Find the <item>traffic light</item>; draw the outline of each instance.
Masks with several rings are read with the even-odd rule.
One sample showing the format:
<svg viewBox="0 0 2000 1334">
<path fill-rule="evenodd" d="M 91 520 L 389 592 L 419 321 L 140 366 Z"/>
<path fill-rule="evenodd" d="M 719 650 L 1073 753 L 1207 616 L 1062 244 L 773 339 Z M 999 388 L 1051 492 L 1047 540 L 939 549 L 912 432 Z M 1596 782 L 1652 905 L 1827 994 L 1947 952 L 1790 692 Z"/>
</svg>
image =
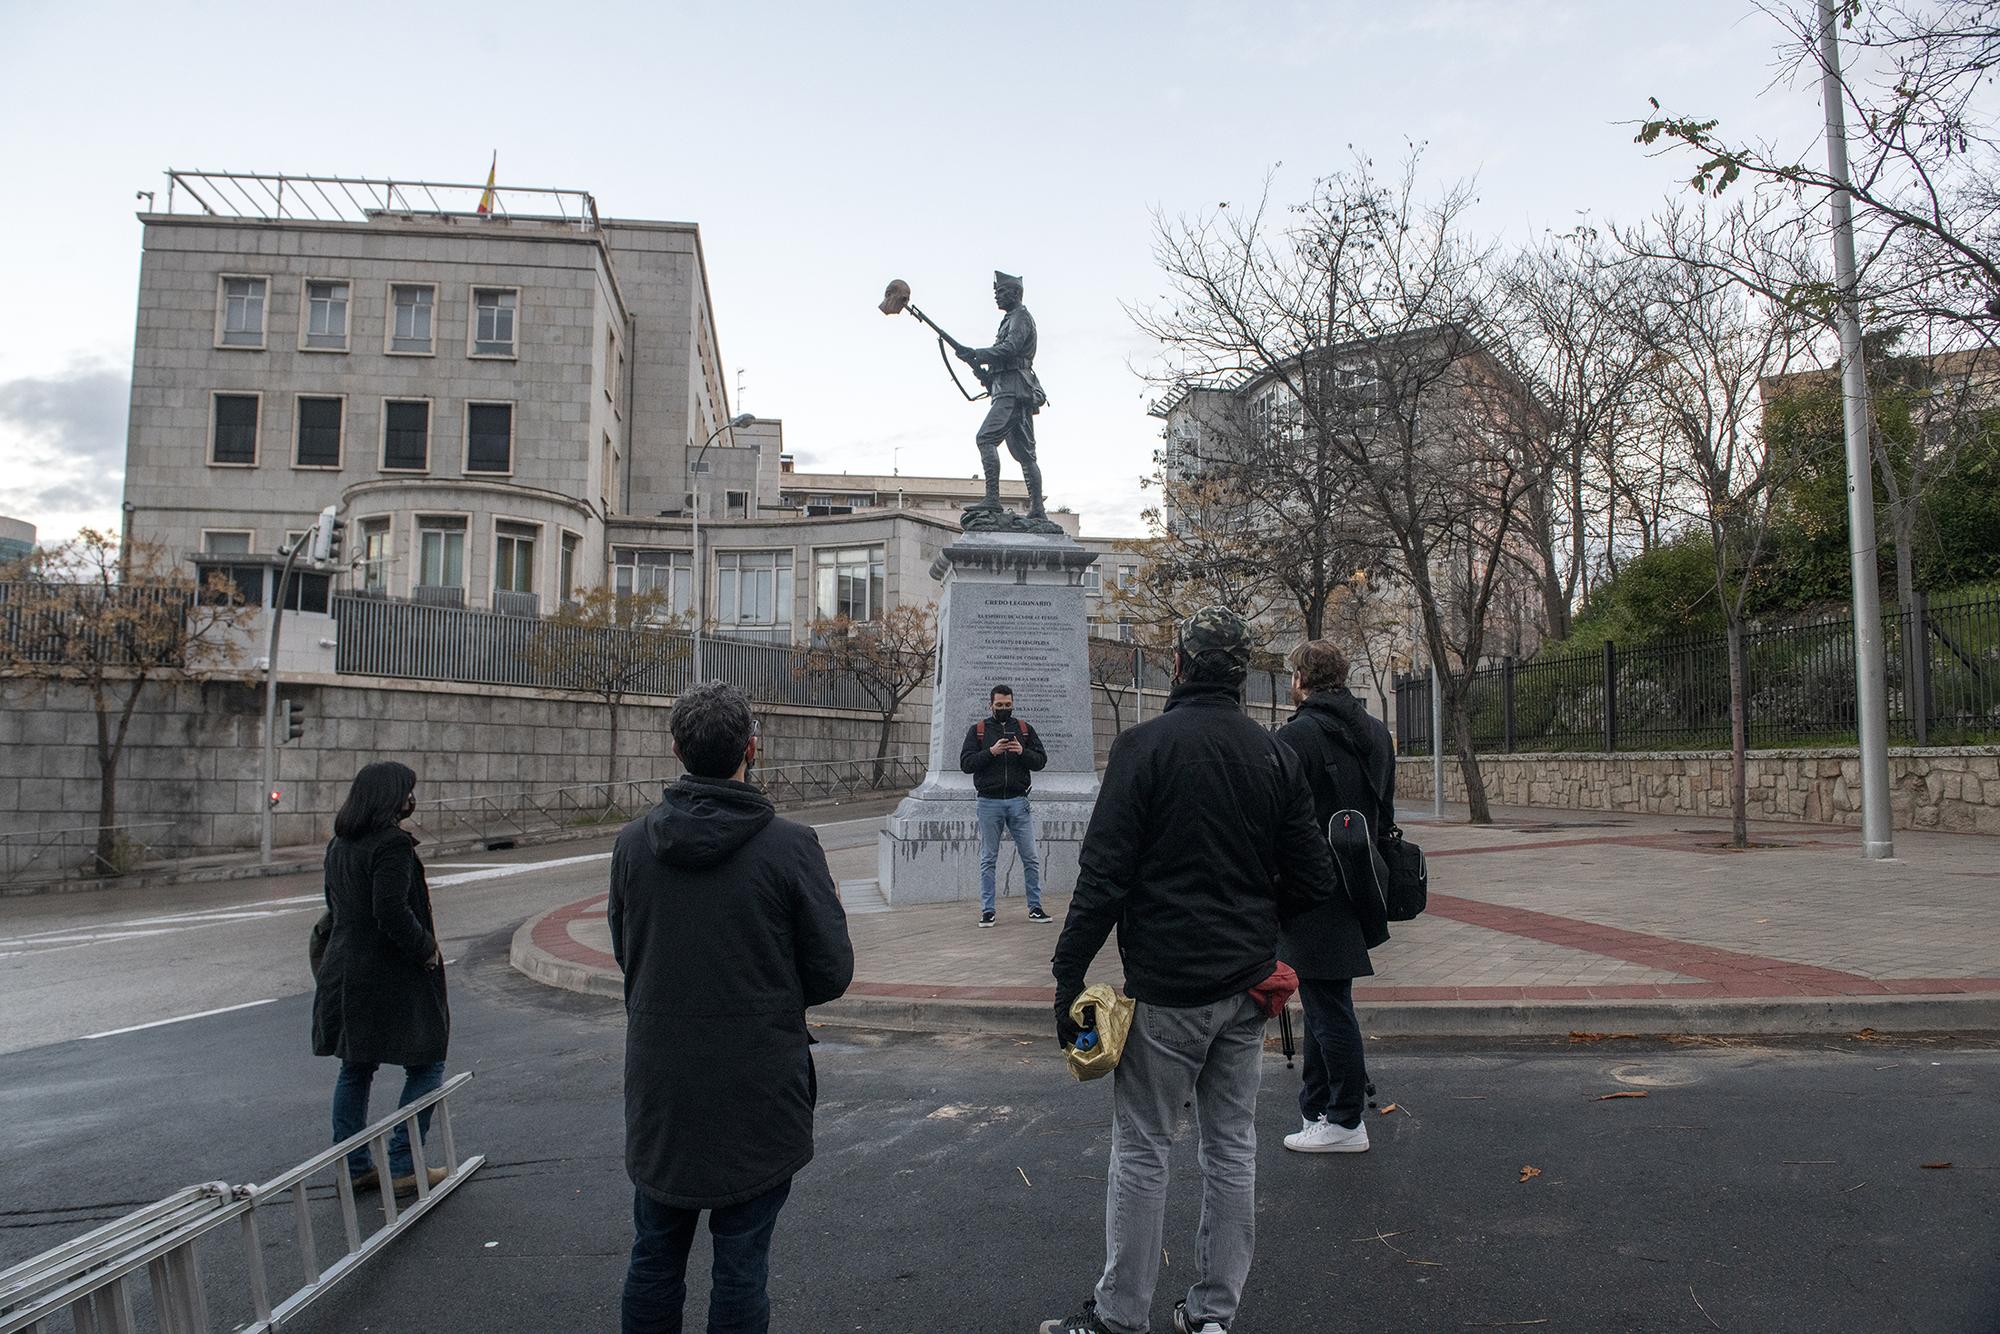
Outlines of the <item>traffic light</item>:
<svg viewBox="0 0 2000 1334">
<path fill-rule="evenodd" d="M 319 513 L 311 538 L 309 553 L 313 562 L 321 564 L 336 563 L 341 555 L 343 543 L 343 527 L 337 519 L 335 506 L 328 506 Z"/>
<path fill-rule="evenodd" d="M 285 733 L 281 741 L 287 742 L 299 740 L 303 736 L 305 712 L 302 703 L 296 700 L 285 700 Z"/>
<path fill-rule="evenodd" d="M 272 789 L 268 795 L 268 803 L 270 808 L 274 809 L 279 805 L 282 796 L 281 791 L 277 789 Z"/>
</svg>

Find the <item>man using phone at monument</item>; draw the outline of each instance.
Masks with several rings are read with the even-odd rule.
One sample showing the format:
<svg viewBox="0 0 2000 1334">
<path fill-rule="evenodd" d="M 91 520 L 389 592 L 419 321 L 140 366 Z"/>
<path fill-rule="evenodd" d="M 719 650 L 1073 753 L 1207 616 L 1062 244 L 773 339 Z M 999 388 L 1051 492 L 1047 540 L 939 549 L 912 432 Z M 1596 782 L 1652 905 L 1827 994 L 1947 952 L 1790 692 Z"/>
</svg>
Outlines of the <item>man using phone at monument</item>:
<svg viewBox="0 0 2000 1334">
<path fill-rule="evenodd" d="M 1034 840 L 1029 799 L 1033 773 L 1046 767 L 1047 755 L 1040 737 L 1027 723 L 1015 717 L 1012 687 L 999 683 L 990 689 L 990 716 L 968 728 L 961 751 L 961 770 L 974 777 L 980 835 L 981 928 L 993 927 L 996 920 L 996 870 L 1002 834 L 1011 835 L 1022 867 L 1031 923 L 1049 923 L 1052 919 L 1041 907 L 1040 867 Z"/>
</svg>

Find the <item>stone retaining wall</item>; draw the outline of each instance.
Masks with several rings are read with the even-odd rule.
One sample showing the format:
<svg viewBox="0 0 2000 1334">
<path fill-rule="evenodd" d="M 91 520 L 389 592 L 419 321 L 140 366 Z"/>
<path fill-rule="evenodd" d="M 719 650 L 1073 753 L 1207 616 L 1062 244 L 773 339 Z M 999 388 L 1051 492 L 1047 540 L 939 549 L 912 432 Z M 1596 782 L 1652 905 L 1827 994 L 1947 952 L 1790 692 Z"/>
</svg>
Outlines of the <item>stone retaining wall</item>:
<svg viewBox="0 0 2000 1334">
<path fill-rule="evenodd" d="M 1481 755 L 1479 764 L 1489 798 L 1494 804 L 1673 815 L 1729 816 L 1731 763 L 1727 751 Z M 1892 810 L 1894 827 L 2000 834 L 2000 747 L 1891 749 Z M 1748 809 L 1752 818 L 1860 825 L 1859 761 L 1856 749 L 1754 751 L 1748 756 Z M 1398 803 L 1430 800 L 1432 771 L 1429 756 L 1403 756 L 1398 763 Z M 1448 755 L 1444 766 L 1446 799 L 1462 802 L 1465 788 L 1457 759 Z"/>
<path fill-rule="evenodd" d="M 279 808 L 273 838 L 281 845 L 321 842 L 356 770 L 373 759 L 399 759 L 418 770 L 421 799 L 493 795 L 605 782 L 610 728 L 605 706 L 593 697 L 517 688 L 304 674 L 281 682 L 281 695 L 305 706 L 304 737 L 278 748 Z M 123 759 L 119 796 L 119 824 L 165 823 L 169 828 L 138 831 L 141 840 L 181 855 L 257 846 L 261 790 L 263 690 L 257 685 L 215 680 L 156 683 L 142 697 Z M 84 693 L 73 686 L 16 680 L 0 682 L 0 832 L 70 830 L 96 824 L 98 794 L 94 714 Z M 772 766 L 873 756 L 879 732 L 879 716 L 847 710 L 760 705 L 761 763 Z M 630 698 L 620 708 L 619 780 L 649 779 L 677 772 L 666 727 L 670 698 Z M 920 753 L 928 735 L 928 692 L 919 691 L 896 724 L 892 753 Z"/>
</svg>

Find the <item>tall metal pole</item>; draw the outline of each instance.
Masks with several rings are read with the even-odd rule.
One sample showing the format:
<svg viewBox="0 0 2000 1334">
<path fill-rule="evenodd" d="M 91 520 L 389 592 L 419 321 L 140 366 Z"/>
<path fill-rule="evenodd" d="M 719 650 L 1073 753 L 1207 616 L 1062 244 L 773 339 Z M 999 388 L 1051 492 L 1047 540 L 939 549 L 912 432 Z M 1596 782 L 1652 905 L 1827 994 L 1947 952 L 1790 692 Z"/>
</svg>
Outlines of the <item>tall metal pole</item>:
<svg viewBox="0 0 2000 1334">
<path fill-rule="evenodd" d="M 701 460 L 698 456 L 691 479 L 692 521 L 692 535 L 691 576 L 695 582 L 695 612 L 692 636 L 692 684 L 698 684 L 703 680 L 702 632 L 705 613 L 705 583 L 701 556 L 699 511 L 700 507 L 699 481 Z M 706 452 L 705 444 L 702 453 Z"/>
<path fill-rule="evenodd" d="M 1841 0 L 1820 0 L 1820 45 L 1829 173 L 1836 185 L 1831 198 L 1836 283 L 1840 293 L 1837 322 L 1841 348 L 1843 408 L 1847 467 L 1864 857 L 1880 860 L 1894 855 L 1889 794 L 1886 718 L 1886 679 L 1879 589 L 1870 444 L 1870 413 L 1858 307 L 1856 265 L 1837 27 Z"/>
<path fill-rule="evenodd" d="M 299 550 L 312 538 L 310 530 L 289 546 L 273 596 L 270 611 L 271 619 L 267 649 L 263 736 L 263 754 L 260 829 L 260 864 L 271 864 L 273 849 L 273 793 L 276 780 L 276 739 L 278 688 L 278 653 L 286 588 Z"/>
<path fill-rule="evenodd" d="M 1431 666 L 1431 732 L 1432 748 L 1433 816 L 1441 821 L 1444 813 L 1442 727 L 1440 676 L 1435 661 Z"/>
</svg>

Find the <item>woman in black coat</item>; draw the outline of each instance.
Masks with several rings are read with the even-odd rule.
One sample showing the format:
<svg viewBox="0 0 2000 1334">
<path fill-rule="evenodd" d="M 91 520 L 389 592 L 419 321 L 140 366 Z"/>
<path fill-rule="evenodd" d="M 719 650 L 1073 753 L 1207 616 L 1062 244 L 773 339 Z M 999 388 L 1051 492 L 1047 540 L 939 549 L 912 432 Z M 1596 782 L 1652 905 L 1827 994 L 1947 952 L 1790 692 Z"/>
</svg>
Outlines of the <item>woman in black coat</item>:
<svg viewBox="0 0 2000 1334">
<path fill-rule="evenodd" d="M 336 1144 L 366 1127 L 373 1074 L 383 1062 L 405 1067 L 400 1107 L 441 1085 L 450 1029 L 445 977 L 417 840 L 399 825 L 414 809 L 415 772 L 398 762 L 376 762 L 361 769 L 339 814 L 325 858 L 325 893 L 331 927 L 315 968 L 314 1054 L 341 1058 L 332 1104 L 332 1133 Z M 417 1187 L 405 1126 L 398 1126 L 388 1148 L 393 1189 L 405 1194 Z M 347 1166 L 357 1187 L 379 1185 L 379 1176 L 367 1147 L 350 1153 Z M 431 1185 L 444 1178 L 446 1169 L 430 1168 Z M 420 1133 L 428 1133 L 429 1111 L 420 1114 Z"/>
</svg>

